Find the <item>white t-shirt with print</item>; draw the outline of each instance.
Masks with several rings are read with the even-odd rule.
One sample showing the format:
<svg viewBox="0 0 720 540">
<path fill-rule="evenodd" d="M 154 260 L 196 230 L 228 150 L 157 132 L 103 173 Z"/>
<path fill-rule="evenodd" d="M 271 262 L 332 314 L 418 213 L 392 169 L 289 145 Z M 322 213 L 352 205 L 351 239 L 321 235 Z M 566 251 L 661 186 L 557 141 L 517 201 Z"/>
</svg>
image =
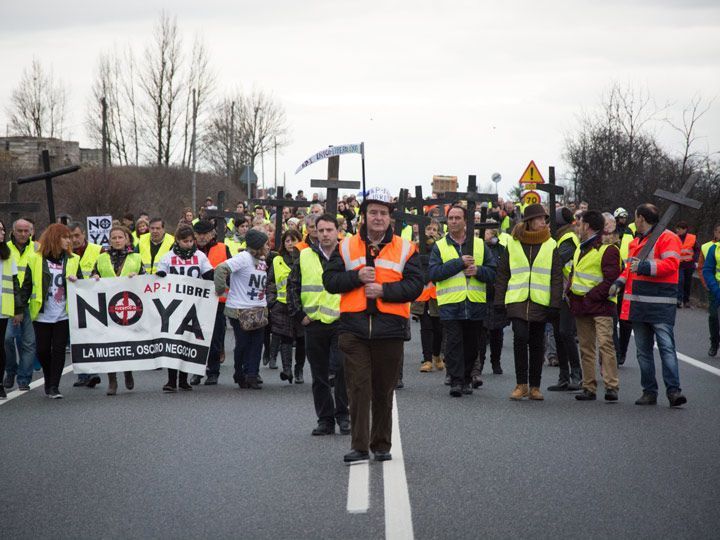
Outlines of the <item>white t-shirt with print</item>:
<svg viewBox="0 0 720 540">
<path fill-rule="evenodd" d="M 17 276 L 17 267 L 16 262 L 14 256 L 11 261 L 11 274 L 14 278 Z M 0 319 L 6 319 L 10 317 L 2 314 L 2 296 L 0 296 Z M 12 283 L 8 282 L 3 285 L 10 289 L 13 287 Z M 2 261 L 0 261 L 0 264 L 2 264 Z"/>
<path fill-rule="evenodd" d="M 182 275 L 201 279 L 206 272 L 214 270 L 206 255 L 201 250 L 196 250 L 194 254 L 188 259 L 183 259 L 171 251 L 164 255 L 158 264 L 157 269 L 158 272 L 162 271 L 168 274 Z"/>
<path fill-rule="evenodd" d="M 256 260 L 248 251 L 243 251 L 226 261 L 231 271 L 230 278 L 230 287 L 227 299 L 226 306 L 235 309 L 245 309 L 255 307 L 262 307 L 267 305 L 266 295 L 267 265 L 264 260 Z"/>
<path fill-rule="evenodd" d="M 49 323 L 54 323 L 68 319 L 66 300 L 66 283 L 63 274 L 63 262 L 55 263 L 48 259 L 46 259 L 51 276 L 51 280 L 44 303 L 43 308 L 36 318 L 36 322 Z"/>
</svg>

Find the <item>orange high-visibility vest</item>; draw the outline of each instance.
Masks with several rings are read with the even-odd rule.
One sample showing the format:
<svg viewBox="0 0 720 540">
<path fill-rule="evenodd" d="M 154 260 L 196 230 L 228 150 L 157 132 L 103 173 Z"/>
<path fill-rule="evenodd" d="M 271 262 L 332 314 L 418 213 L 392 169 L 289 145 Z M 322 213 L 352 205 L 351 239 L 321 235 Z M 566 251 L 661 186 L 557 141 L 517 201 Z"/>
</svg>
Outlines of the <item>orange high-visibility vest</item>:
<svg viewBox="0 0 720 540">
<path fill-rule="evenodd" d="M 696 242 L 696 235 L 691 234 L 687 233 L 681 247 L 681 254 L 680 252 L 682 262 L 689 262 L 693 260 L 694 250 L 694 246 Z"/>
<path fill-rule="evenodd" d="M 423 291 L 420 296 L 415 301 L 422 302 L 426 302 L 432 299 L 437 299 L 437 292 L 435 284 L 431 281 L 424 286 Z"/>
<path fill-rule="evenodd" d="M 374 260 L 375 273 L 376 277 L 375 282 L 380 284 L 396 282 L 402 280 L 404 267 L 407 261 L 416 251 L 414 244 L 398 236 L 393 235 L 391 242 L 385 245 Z M 366 242 L 357 234 L 344 239 L 340 245 L 340 253 L 342 257 L 347 271 L 360 269 L 366 266 Z M 360 312 L 367 310 L 367 301 L 363 285 L 347 293 L 341 293 L 340 309 L 341 313 Z M 382 298 L 376 298 L 377 309 L 382 313 L 397 315 L 408 319 L 410 315 L 410 303 L 385 302 Z"/>
<path fill-rule="evenodd" d="M 227 248 L 226 244 L 222 243 L 218 243 L 209 250 L 208 255 L 208 259 L 213 268 L 216 268 L 218 265 L 227 260 Z M 226 294 L 218 298 L 219 302 L 224 303 L 226 302 L 228 289 L 226 287 Z"/>
</svg>

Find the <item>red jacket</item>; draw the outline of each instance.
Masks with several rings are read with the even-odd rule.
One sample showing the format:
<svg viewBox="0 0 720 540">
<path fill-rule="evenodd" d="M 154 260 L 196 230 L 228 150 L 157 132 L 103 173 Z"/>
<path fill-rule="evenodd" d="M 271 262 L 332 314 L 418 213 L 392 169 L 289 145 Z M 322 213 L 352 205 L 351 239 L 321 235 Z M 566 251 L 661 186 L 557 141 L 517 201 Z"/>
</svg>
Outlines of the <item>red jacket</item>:
<svg viewBox="0 0 720 540">
<path fill-rule="evenodd" d="M 620 315 L 621 319 L 638 322 L 674 324 L 676 312 L 678 273 L 680 260 L 681 242 L 677 235 L 665 229 L 646 260 L 639 264 L 637 273 L 632 273 L 630 263 L 624 270 L 620 280 L 625 282 L 625 291 Z M 629 245 L 629 258 L 635 257 L 646 243 L 651 230 L 647 234 L 636 236 Z"/>
</svg>

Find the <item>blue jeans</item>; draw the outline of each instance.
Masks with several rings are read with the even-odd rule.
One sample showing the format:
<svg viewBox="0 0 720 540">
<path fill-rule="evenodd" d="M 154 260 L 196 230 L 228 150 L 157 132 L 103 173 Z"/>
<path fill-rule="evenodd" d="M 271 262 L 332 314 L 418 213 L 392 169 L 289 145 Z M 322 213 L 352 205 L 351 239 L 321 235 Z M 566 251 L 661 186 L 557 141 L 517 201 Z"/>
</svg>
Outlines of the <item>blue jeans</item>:
<svg viewBox="0 0 720 540">
<path fill-rule="evenodd" d="M 251 377 L 257 377 L 259 371 L 259 367 L 265 331 L 265 327 L 250 331 L 246 331 L 242 330 L 237 319 L 229 318 L 230 322 L 233 329 L 235 338 L 234 359 L 234 368 L 235 370 L 234 379 L 237 384 L 244 378 Z"/>
<path fill-rule="evenodd" d="M 5 351 L 6 357 L 5 370 L 8 375 L 16 376 L 18 385 L 31 383 L 33 374 L 33 365 L 36 357 L 35 336 L 30 315 L 28 308 L 25 308 L 23 321 L 20 325 L 16 326 L 9 320 L 5 335 Z M 20 362 L 17 361 L 16 346 L 19 353 Z"/>
<path fill-rule="evenodd" d="M 675 346 L 674 333 L 674 326 L 666 323 L 657 324 L 638 322 L 632 322 L 632 327 L 635 338 L 637 357 L 641 373 L 641 384 L 644 392 L 658 395 L 658 386 L 655 375 L 655 366 L 653 344 L 656 339 L 661 358 L 663 379 L 667 394 L 681 391 L 680 387 L 678 363 Z"/>
</svg>

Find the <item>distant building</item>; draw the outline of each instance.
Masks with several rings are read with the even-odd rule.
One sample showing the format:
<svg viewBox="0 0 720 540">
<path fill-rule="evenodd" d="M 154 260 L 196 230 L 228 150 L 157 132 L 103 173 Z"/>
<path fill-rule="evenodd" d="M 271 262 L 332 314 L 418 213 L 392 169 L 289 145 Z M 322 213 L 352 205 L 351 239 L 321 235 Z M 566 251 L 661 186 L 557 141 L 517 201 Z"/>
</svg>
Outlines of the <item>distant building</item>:
<svg viewBox="0 0 720 540">
<path fill-rule="evenodd" d="M 432 191 L 436 193 L 457 192 L 458 188 L 458 181 L 457 176 L 434 175 L 432 181 Z"/>
<path fill-rule="evenodd" d="M 51 169 L 71 165 L 83 164 L 98 165 L 102 163 L 102 149 L 80 149 L 78 141 L 65 141 L 55 138 L 43 138 L 19 136 L 11 136 L 9 137 L 0 137 L 0 161 L 12 162 L 14 166 L 20 169 L 36 170 L 42 167 L 42 150 L 49 150 Z"/>
</svg>

